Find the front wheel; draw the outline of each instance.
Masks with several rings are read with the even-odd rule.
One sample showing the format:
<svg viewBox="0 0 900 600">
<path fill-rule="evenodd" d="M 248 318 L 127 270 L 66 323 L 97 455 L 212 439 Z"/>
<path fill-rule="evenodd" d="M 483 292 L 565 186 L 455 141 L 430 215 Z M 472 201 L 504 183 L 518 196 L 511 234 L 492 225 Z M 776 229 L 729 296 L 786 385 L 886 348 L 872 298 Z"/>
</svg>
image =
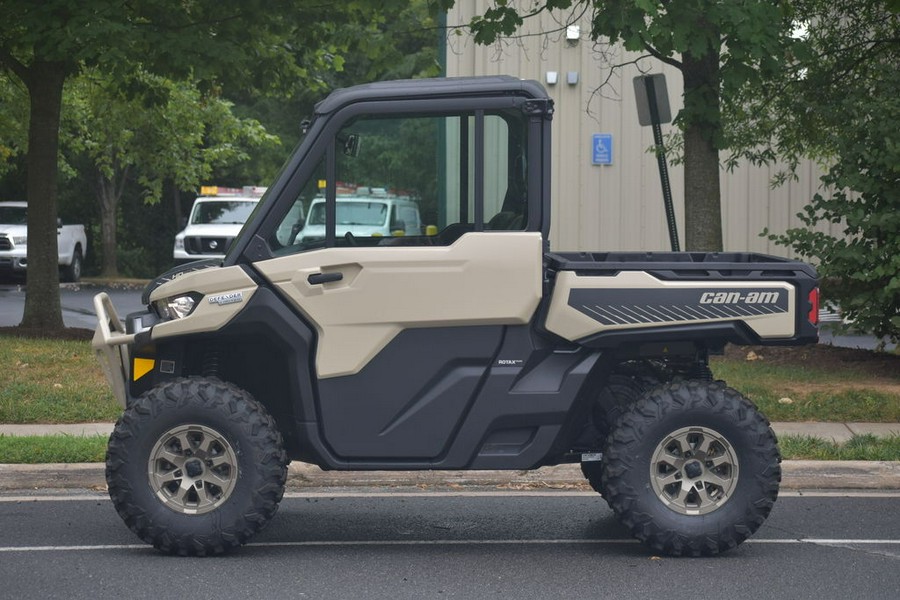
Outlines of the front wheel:
<svg viewBox="0 0 900 600">
<path fill-rule="evenodd" d="M 781 476 L 780 457 L 775 437 L 767 421 L 743 395 L 719 382 L 685 381 L 654 389 L 619 419 L 606 445 L 602 475 L 604 494 L 611 507 L 633 535 L 657 552 L 672 555 L 712 555 L 736 546 L 755 532 L 767 517 L 776 499 Z"/>
<path fill-rule="evenodd" d="M 106 464 L 106 475 L 110 496 L 116 509 L 125 522 L 140 538 L 165 552 L 183 555 L 219 554 L 244 543 L 273 518 L 283 494 L 287 463 L 281 437 L 271 417 L 248 393 L 233 385 L 211 378 L 188 378 L 174 380 L 150 390 L 131 405 L 117 423 L 109 442 Z"/>
</svg>

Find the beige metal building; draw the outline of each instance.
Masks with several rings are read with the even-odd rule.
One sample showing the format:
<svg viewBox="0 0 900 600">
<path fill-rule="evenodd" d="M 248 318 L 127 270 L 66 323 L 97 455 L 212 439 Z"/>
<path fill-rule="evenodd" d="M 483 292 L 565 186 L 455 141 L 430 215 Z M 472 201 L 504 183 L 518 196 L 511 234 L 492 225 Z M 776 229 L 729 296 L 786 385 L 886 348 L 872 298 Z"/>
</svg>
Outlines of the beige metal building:
<svg viewBox="0 0 900 600">
<path fill-rule="evenodd" d="M 589 15 L 577 18 L 567 11 L 526 20 L 526 27 L 515 37 L 490 46 L 478 46 L 466 32 L 459 36 L 451 28 L 446 51 L 446 76 L 463 76 L 504 74 L 541 81 L 555 101 L 553 133 L 553 219 L 551 245 L 556 250 L 668 250 L 669 242 L 656 156 L 647 151 L 653 146 L 652 128 L 639 126 L 632 78 L 644 73 L 665 73 L 673 116 L 680 109 L 682 90 L 681 73 L 653 58 L 638 59 L 639 55 L 591 42 Z M 790 251 L 758 235 L 766 227 L 777 233 L 803 224 L 795 217 L 812 197 L 818 186 L 819 172 L 813 164 L 806 164 L 799 170 L 799 180 L 772 190 L 770 183 L 778 168 L 759 168 L 747 165 L 730 172 L 723 170 L 721 175 L 724 250 L 761 252 L 787 256 Z M 488 0 L 457 0 L 446 21 L 450 28 L 468 23 L 473 15 L 482 14 L 492 3 Z M 682 247 L 684 242 L 683 201 L 683 168 L 670 165 L 669 170 Z M 594 134 L 612 134 L 611 164 L 594 165 Z M 672 125 L 663 125 L 664 133 L 672 131 Z"/>
</svg>

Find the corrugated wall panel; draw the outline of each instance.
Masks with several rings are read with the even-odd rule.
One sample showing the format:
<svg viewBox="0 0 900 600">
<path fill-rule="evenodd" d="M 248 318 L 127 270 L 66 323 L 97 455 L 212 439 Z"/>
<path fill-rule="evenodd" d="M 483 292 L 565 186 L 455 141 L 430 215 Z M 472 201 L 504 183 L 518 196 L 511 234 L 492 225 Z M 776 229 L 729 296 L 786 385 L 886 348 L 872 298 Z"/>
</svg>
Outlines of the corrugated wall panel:
<svg viewBox="0 0 900 600">
<path fill-rule="evenodd" d="M 542 82 L 555 102 L 552 155 L 552 208 L 551 247 L 556 250 L 668 250 L 669 242 L 656 158 L 649 150 L 653 144 L 652 128 L 639 126 L 632 79 L 641 73 L 632 65 L 616 69 L 605 86 L 601 87 L 610 75 L 609 65 L 626 63 L 638 57 L 619 48 L 596 45 L 587 38 L 591 27 L 587 18 L 582 19 L 582 38 L 576 43 L 567 42 L 559 29 L 566 16 L 544 14 L 538 19 L 527 20 L 523 36 L 487 47 L 476 45 L 468 35 L 448 37 L 447 76 L 506 74 Z M 721 179 L 724 246 L 728 250 L 790 255 L 788 250 L 759 235 L 765 227 L 778 233 L 801 224 L 795 216 L 815 193 L 819 172 L 813 164 L 803 164 L 796 180 L 773 190 L 769 184 L 778 167 L 756 167 L 744 164 L 730 172 L 723 170 Z M 681 108 L 682 83 L 680 71 L 648 57 L 639 63 L 646 73 L 665 73 L 673 115 Z M 682 167 L 668 165 L 680 240 L 684 244 L 684 181 Z M 613 165 L 593 166 L 591 143 L 594 132 L 613 134 Z M 447 16 L 449 26 L 467 23 L 474 14 L 482 14 L 491 3 L 486 0 L 459 1 Z M 550 71 L 558 72 L 558 83 L 548 86 L 545 74 Z M 578 73 L 577 85 L 567 83 L 567 72 Z M 663 125 L 664 134 L 673 126 Z"/>
</svg>

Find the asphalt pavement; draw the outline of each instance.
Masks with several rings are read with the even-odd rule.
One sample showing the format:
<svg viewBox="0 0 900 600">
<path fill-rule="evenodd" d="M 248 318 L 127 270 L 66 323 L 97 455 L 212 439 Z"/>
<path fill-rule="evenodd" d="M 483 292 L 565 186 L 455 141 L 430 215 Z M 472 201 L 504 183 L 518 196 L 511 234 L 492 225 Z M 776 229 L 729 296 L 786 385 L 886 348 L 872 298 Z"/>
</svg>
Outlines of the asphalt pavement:
<svg viewBox="0 0 900 600">
<path fill-rule="evenodd" d="M 0 598 L 133 599 L 204 599 L 289 598 L 398 600 L 512 598 L 520 600 L 555 598 L 639 599 L 656 598 L 726 598 L 730 600 L 833 599 L 894 600 L 900 587 L 900 494 L 892 492 L 819 493 L 782 493 L 765 523 L 747 542 L 717 557 L 680 559 L 658 556 L 632 539 L 597 493 L 566 490 L 468 492 L 399 491 L 383 488 L 339 492 L 331 490 L 287 493 L 271 523 L 245 547 L 221 558 L 182 558 L 163 555 L 140 541 L 119 519 L 111 502 L 101 493 L 0 495 Z"/>
<path fill-rule="evenodd" d="M 96 329 L 97 320 L 93 305 L 93 297 L 102 291 L 109 294 L 120 316 L 124 317 L 130 313 L 146 309 L 140 299 L 143 287 L 140 283 L 98 283 L 86 281 L 79 283 L 60 285 L 60 296 L 63 320 L 66 327 L 75 328 Z M 0 327 L 16 326 L 21 322 L 24 310 L 25 297 L 27 290 L 24 283 L 4 282 L 0 284 Z"/>
</svg>

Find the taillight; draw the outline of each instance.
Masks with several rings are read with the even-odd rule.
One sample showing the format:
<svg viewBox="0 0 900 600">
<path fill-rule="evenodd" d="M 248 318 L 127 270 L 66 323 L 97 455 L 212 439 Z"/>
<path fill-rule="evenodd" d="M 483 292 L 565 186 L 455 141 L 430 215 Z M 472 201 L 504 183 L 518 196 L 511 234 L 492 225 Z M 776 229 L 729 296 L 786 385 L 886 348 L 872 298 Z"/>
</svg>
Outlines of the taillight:
<svg viewBox="0 0 900 600">
<path fill-rule="evenodd" d="M 808 298 L 810 309 L 808 316 L 808 320 L 812 325 L 817 325 L 819 321 L 820 296 L 818 287 L 810 291 Z"/>
</svg>

